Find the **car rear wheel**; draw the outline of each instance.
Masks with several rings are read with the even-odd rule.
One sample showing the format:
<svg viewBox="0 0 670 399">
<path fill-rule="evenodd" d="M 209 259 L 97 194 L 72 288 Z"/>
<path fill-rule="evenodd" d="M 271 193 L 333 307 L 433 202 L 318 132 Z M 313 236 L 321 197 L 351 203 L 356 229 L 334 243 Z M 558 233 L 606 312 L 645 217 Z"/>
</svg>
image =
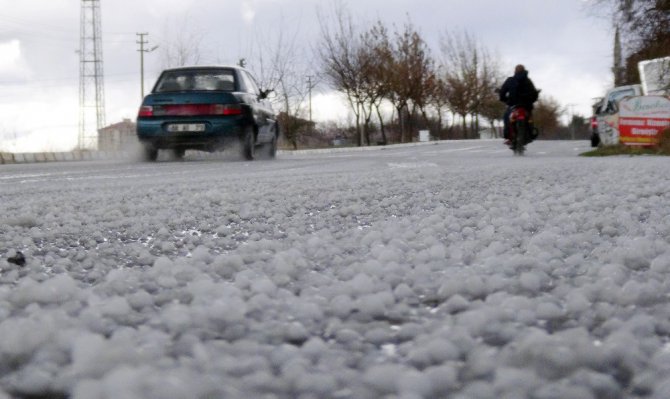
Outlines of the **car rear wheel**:
<svg viewBox="0 0 670 399">
<path fill-rule="evenodd" d="M 144 152 L 143 157 L 145 161 L 151 162 L 156 161 L 158 154 L 158 149 L 152 148 L 154 147 L 148 147 L 148 146 L 144 148 Z"/>
<path fill-rule="evenodd" d="M 255 159 L 256 154 L 255 153 L 255 141 L 254 132 L 253 128 L 250 127 L 245 130 L 242 141 L 242 156 L 247 160 L 251 160 Z"/>
<path fill-rule="evenodd" d="M 596 133 L 592 133 L 591 138 L 591 147 L 598 147 L 600 143 L 600 139 L 598 134 Z"/>
<path fill-rule="evenodd" d="M 267 154 L 268 158 L 273 159 L 276 157 L 277 147 L 277 136 L 273 134 L 273 137 L 270 143 L 266 144 L 266 146 Z"/>
<path fill-rule="evenodd" d="M 185 149 L 181 148 L 177 148 L 173 149 L 173 155 L 175 159 L 179 160 L 183 159 L 183 158 L 185 154 Z"/>
</svg>

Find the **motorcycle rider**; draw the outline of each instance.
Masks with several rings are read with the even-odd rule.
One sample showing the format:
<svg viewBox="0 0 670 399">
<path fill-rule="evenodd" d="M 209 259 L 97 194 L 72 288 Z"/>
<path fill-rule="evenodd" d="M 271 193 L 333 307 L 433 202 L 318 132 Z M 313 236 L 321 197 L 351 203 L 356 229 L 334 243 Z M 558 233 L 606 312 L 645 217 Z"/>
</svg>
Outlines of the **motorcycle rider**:
<svg viewBox="0 0 670 399">
<path fill-rule="evenodd" d="M 503 115 L 505 144 L 509 144 L 509 119 L 511 112 L 513 106 L 522 106 L 531 114 L 534 102 L 537 101 L 539 93 L 530 78 L 528 78 L 528 72 L 522 64 L 515 66 L 514 75 L 506 79 L 499 91 L 499 100 L 506 103 L 508 107 Z"/>
</svg>

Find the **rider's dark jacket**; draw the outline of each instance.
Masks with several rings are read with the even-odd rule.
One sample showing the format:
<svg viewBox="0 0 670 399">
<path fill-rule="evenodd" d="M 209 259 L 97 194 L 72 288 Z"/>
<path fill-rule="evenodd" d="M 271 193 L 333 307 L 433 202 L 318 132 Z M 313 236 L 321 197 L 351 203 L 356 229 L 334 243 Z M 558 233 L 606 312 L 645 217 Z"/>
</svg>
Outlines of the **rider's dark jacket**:
<svg viewBox="0 0 670 399">
<path fill-rule="evenodd" d="M 524 107 L 529 110 L 532 110 L 533 104 L 538 98 L 538 93 L 532 81 L 528 77 L 528 71 L 525 70 L 515 73 L 515 75 L 506 79 L 499 92 L 500 101 L 505 102 L 509 107 L 519 105 Z"/>
</svg>

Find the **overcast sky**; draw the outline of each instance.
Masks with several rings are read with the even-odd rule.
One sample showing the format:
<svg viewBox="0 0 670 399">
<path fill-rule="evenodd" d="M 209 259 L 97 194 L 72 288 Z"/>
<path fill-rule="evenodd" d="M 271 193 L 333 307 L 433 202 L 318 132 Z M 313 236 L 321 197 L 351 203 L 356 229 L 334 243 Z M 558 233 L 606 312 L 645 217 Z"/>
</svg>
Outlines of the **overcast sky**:
<svg viewBox="0 0 670 399">
<path fill-rule="evenodd" d="M 380 18 L 390 26 L 404 23 L 409 18 L 418 28 L 437 57 L 439 37 L 447 30 L 466 30 L 477 37 L 480 43 L 501 57 L 503 66 L 510 71 L 518 62 L 526 65 L 534 82 L 544 96 L 551 96 L 576 113 L 588 116 L 593 97 L 600 96 L 611 83 L 612 34 L 606 18 L 598 18 L 585 0 L 343 0 L 360 24 Z M 0 0 L 0 75 L 0 150 L 20 151 L 67 150 L 76 145 L 78 129 L 79 65 L 80 0 Z M 327 6 L 329 1 L 303 0 L 101 0 L 106 117 L 108 124 L 135 117 L 140 101 L 140 66 L 136 32 L 147 32 L 150 46 L 163 44 L 167 38 L 185 23 L 201 36 L 201 63 L 233 63 L 246 55 L 258 31 L 266 34 L 284 25 L 296 30 L 305 48 L 310 48 L 318 34 L 317 8 Z M 161 68 L 160 48 L 145 57 L 146 87 L 148 91 Z M 314 100 L 316 120 L 342 118 L 339 111 L 317 95 Z"/>
</svg>

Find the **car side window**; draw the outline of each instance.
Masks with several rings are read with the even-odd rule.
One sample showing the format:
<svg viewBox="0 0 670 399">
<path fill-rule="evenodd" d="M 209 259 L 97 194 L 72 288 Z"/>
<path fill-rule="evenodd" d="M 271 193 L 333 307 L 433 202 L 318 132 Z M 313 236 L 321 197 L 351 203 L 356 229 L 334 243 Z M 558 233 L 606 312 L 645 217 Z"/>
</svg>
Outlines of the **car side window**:
<svg viewBox="0 0 670 399">
<path fill-rule="evenodd" d="M 607 99 L 607 104 L 605 112 L 610 113 L 614 113 L 618 112 L 618 101 L 628 96 L 634 95 L 634 90 L 623 90 L 621 91 L 617 91 L 610 94 Z"/>
<path fill-rule="evenodd" d="M 244 84 L 246 88 L 246 92 L 257 95 L 261 94 L 260 93 L 259 89 L 254 79 L 245 71 L 241 71 L 241 75 L 244 81 Z"/>
</svg>

